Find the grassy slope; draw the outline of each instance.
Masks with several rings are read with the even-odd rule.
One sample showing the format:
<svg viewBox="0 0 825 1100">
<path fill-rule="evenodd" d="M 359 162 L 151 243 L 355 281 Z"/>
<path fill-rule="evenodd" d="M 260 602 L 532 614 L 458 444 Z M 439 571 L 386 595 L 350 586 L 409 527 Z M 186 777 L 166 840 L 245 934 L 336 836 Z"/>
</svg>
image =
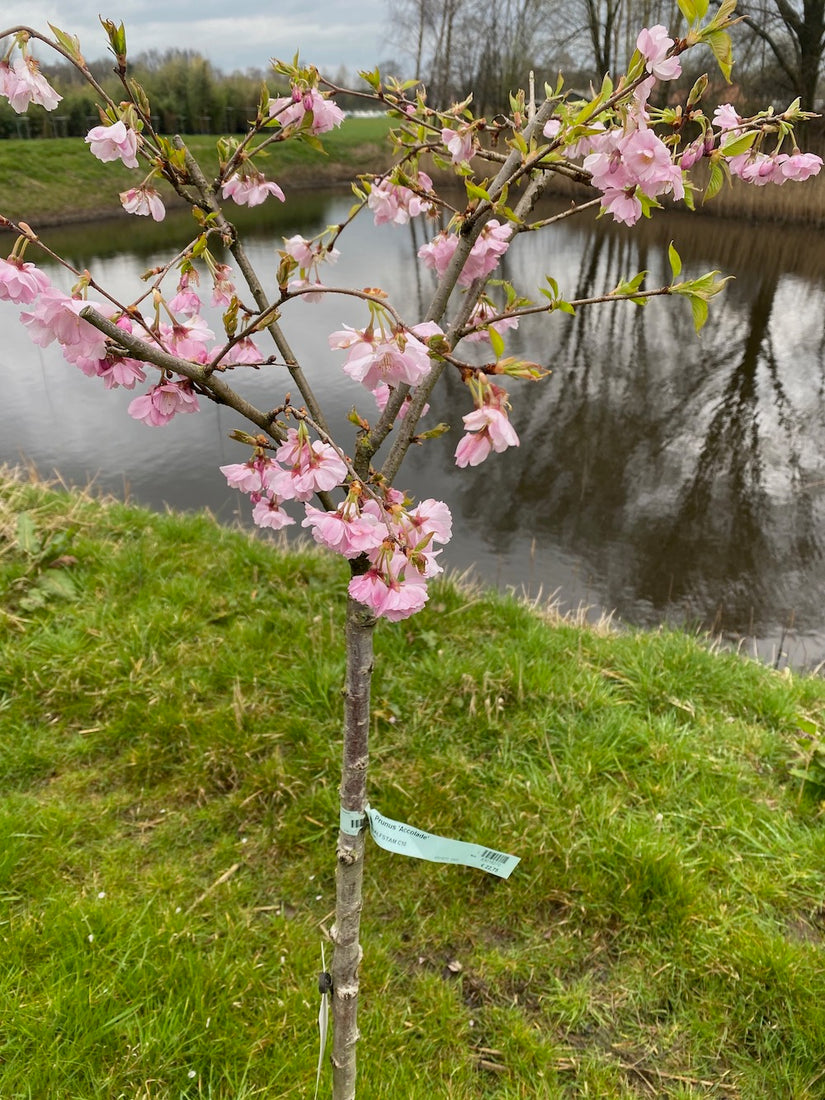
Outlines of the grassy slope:
<svg viewBox="0 0 825 1100">
<path fill-rule="evenodd" d="M 125 168 L 121 163 L 104 164 L 95 159 L 81 139 L 68 138 L 33 141 L 14 140 L 0 141 L 0 212 L 9 217 L 36 219 L 39 225 L 119 210 L 118 191 L 135 186 L 143 179 L 144 172 Z M 347 181 L 357 173 L 379 170 L 388 160 L 385 137 L 389 123 L 383 118 L 352 118 L 342 128 L 323 136 L 327 156 L 294 140 L 275 147 L 260 165 L 270 178 L 291 184 L 314 185 Z M 196 135 L 186 139 L 193 152 L 204 165 L 216 168 L 215 137 Z M 162 183 L 159 187 L 166 198 L 174 197 L 170 187 Z"/>
<path fill-rule="evenodd" d="M 360 1093 L 378 1100 L 564 1097 L 815 1097 L 825 1095 L 825 826 L 815 798 L 788 775 L 797 715 L 823 712 L 825 685 L 717 654 L 681 633 L 605 634 L 543 619 L 511 600 L 439 584 L 422 615 L 378 631 L 372 800 L 383 812 L 443 834 L 492 844 L 524 857 L 506 884 L 473 870 L 412 862 L 368 847 Z M 342 671 L 343 564 L 311 552 L 276 554 L 266 542 L 218 527 L 208 516 L 161 516 L 4 480 L 0 496 L 0 1097 L 310 1098 L 314 1086 L 320 940 L 331 919 Z M 75 596 L 53 594 L 68 576 Z"/>
</svg>

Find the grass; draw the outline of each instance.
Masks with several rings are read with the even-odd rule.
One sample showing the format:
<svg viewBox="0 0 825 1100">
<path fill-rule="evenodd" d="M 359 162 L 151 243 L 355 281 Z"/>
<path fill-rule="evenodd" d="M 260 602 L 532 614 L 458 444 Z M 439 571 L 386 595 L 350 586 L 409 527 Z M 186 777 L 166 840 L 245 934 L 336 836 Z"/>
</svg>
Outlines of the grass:
<svg viewBox="0 0 825 1100">
<path fill-rule="evenodd" d="M 15 140 L 0 141 L 0 177 L 1 213 L 13 219 L 28 218 L 42 225 L 93 217 L 119 211 L 117 193 L 139 183 L 143 176 L 119 163 L 103 164 L 91 155 L 86 144 L 78 138 L 57 138 L 37 141 Z M 288 141 L 274 148 L 260 166 L 270 177 L 288 185 L 305 187 L 347 182 L 358 173 L 380 170 L 390 160 L 385 140 L 388 127 L 387 119 L 379 118 L 349 118 L 345 126 L 324 136 L 326 155 L 300 142 Z M 217 171 L 216 137 L 207 135 L 194 135 L 185 138 L 194 155 L 211 171 Z M 168 184 L 160 183 L 159 187 L 166 201 L 176 197 Z"/>
<path fill-rule="evenodd" d="M 501 597 L 441 582 L 420 616 L 378 629 L 371 801 L 384 813 L 442 834 L 496 846 L 523 857 L 510 880 L 405 859 L 368 846 L 359 1094 L 382 1099 L 720 1097 L 747 1100 L 825 1096 L 825 827 L 821 786 L 798 779 L 800 716 L 822 727 L 824 683 L 770 670 L 676 632 L 620 633 L 583 627 Z M 0 488 L 0 1097 L 297 1099 L 313 1093 L 321 942 L 331 923 L 342 673 L 343 563 L 305 548 L 287 551 L 198 515 L 160 515 L 6 476 Z"/>
</svg>

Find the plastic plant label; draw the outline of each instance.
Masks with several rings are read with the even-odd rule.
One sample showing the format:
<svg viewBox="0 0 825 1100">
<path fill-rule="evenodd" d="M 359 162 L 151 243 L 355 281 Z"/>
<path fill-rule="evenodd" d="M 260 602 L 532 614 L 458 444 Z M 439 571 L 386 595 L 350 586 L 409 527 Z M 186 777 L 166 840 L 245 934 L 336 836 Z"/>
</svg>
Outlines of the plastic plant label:
<svg viewBox="0 0 825 1100">
<path fill-rule="evenodd" d="M 477 868 L 502 878 L 508 878 L 519 862 L 520 858 L 477 844 L 446 838 L 417 829 L 408 824 L 390 819 L 368 806 L 366 810 L 373 839 L 378 845 L 386 850 L 411 857 L 439 863 L 458 864 Z"/>
<path fill-rule="evenodd" d="M 368 820 L 366 814 L 359 811 L 353 811 L 347 810 L 342 806 L 340 809 L 339 826 L 341 831 L 345 834 L 351 836 L 357 836 L 366 826 Z"/>
</svg>

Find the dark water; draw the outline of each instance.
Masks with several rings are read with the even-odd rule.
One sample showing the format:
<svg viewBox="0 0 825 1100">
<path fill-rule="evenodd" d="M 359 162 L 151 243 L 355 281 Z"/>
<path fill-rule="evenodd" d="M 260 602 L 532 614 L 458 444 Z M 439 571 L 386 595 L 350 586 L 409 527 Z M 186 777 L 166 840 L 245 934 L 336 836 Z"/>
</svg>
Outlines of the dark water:
<svg viewBox="0 0 825 1100">
<path fill-rule="evenodd" d="M 688 278 L 715 267 L 738 277 L 711 306 L 711 320 L 697 340 L 686 302 L 657 298 L 643 310 L 623 303 L 531 320 L 508 338 L 508 353 L 524 355 L 552 368 L 550 380 L 512 386 L 513 420 L 523 444 L 473 470 L 458 471 L 451 460 L 469 400 L 458 380 L 450 380 L 438 393 L 429 419 L 449 421 L 455 430 L 411 453 L 398 484 L 416 495 L 445 498 L 457 515 L 456 536 L 441 559 L 457 570 L 472 566 L 481 580 L 559 599 L 562 607 L 614 611 L 627 622 L 646 625 L 667 621 L 710 629 L 770 661 L 812 668 L 825 658 L 825 460 L 825 300 L 821 274 L 825 267 L 825 240 L 815 231 L 744 225 L 671 213 L 628 232 L 584 216 L 551 232 L 520 239 L 505 259 L 503 274 L 532 297 L 545 272 L 553 275 L 568 298 L 602 293 L 642 268 L 649 270 L 649 286 L 668 280 L 667 243 L 676 240 Z M 245 502 L 225 488 L 216 466 L 244 458 L 244 449 L 225 438 L 239 418 L 207 403 L 199 417 L 180 417 L 164 429 L 148 429 L 125 416 L 131 393 L 108 391 L 67 365 L 58 352 L 33 346 L 9 304 L 0 302 L 0 462 L 33 461 L 43 474 L 57 469 L 72 484 L 89 481 L 154 506 L 209 507 L 226 521 L 243 512 Z M 191 234 L 188 215 L 147 230 L 136 246 L 134 219 L 75 229 L 52 238 L 61 251 L 128 300 L 135 295 L 135 277 Z M 358 302 L 330 297 L 316 306 L 296 301 L 283 318 L 284 327 L 317 391 L 325 395 L 339 438 L 352 439 L 345 415 L 354 403 L 370 417 L 372 400 L 340 372 L 341 354 L 328 351 L 326 335 L 344 322 L 363 326 L 367 313 Z M 411 256 L 423 230 L 376 229 L 366 221 L 355 224 L 330 282 L 385 287 L 408 319 L 417 319 L 433 285 Z M 263 276 L 274 272 L 281 235 L 309 234 L 346 216 L 349 196 L 314 194 L 253 216 L 251 254 Z M 261 408 L 277 404 L 288 386 L 276 367 L 244 377 L 242 390 Z"/>
</svg>

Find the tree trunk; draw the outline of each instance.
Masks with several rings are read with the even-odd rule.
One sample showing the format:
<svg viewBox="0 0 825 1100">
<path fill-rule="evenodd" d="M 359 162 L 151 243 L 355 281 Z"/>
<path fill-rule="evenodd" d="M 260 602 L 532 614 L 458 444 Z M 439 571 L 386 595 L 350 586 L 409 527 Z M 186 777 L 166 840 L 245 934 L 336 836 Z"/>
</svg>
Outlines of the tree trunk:
<svg viewBox="0 0 825 1100">
<path fill-rule="evenodd" d="M 362 954 L 359 939 L 362 894 L 365 833 L 363 829 L 357 837 L 339 831 L 337 855 L 336 896 L 336 917 L 332 932 L 334 947 L 332 966 L 333 998 L 333 1100 L 352 1100 L 355 1096 L 358 993 L 359 984 L 358 969 Z M 363 813 L 367 802 L 367 776 L 370 716 L 370 690 L 373 665 L 373 635 L 376 618 L 361 605 L 349 598 L 346 619 L 346 676 L 344 694 L 344 736 L 340 801 L 344 810 Z"/>
</svg>

